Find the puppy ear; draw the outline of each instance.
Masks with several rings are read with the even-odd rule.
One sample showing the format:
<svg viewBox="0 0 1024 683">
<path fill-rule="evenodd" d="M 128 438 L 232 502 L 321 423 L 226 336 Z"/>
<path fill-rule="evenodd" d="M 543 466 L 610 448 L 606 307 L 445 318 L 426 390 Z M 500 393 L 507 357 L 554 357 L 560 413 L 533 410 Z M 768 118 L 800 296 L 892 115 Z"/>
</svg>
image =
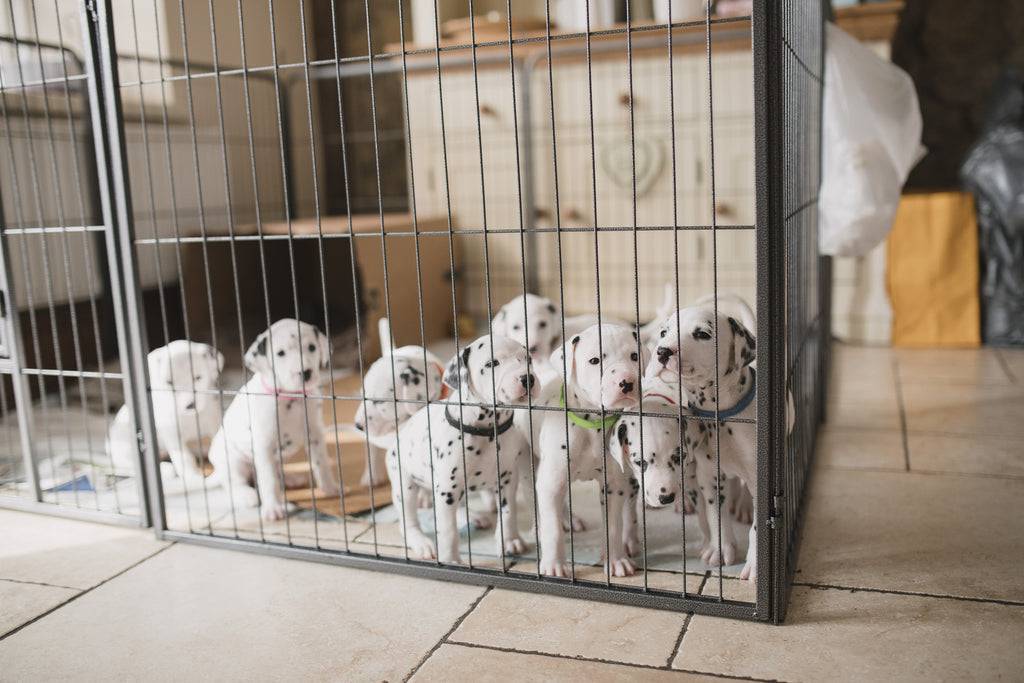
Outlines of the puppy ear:
<svg viewBox="0 0 1024 683">
<path fill-rule="evenodd" d="M 314 327 L 319 353 L 319 364 L 320 370 L 328 370 L 330 363 L 330 357 L 331 353 L 330 346 L 330 342 L 326 335 L 318 328 Z"/>
<path fill-rule="evenodd" d="M 172 386 L 173 380 L 171 369 L 171 355 L 168 347 L 161 347 L 151 352 L 147 357 L 150 380 L 153 385 Z"/>
<path fill-rule="evenodd" d="M 446 385 L 455 390 L 459 390 L 463 384 L 467 385 L 467 391 L 469 381 L 468 360 L 471 350 L 471 345 L 467 345 L 460 354 L 452 358 L 445 371 L 442 380 Z"/>
<path fill-rule="evenodd" d="M 269 373 L 271 368 L 267 355 L 268 351 L 269 330 L 261 333 L 247 350 L 244 357 L 244 361 L 245 367 L 255 374 Z"/>
<path fill-rule="evenodd" d="M 225 362 L 225 357 L 221 352 L 217 351 L 215 352 L 218 368 L 218 372 L 222 372 L 224 368 Z"/>
<path fill-rule="evenodd" d="M 507 308 L 509 304 L 505 304 L 500 308 L 498 312 L 494 317 L 491 324 L 491 334 L 497 336 L 508 336 L 507 323 Z"/>
<path fill-rule="evenodd" d="M 555 348 L 550 357 L 550 363 L 561 377 L 567 382 L 572 380 L 575 375 L 575 351 L 580 339 L 580 335 L 574 335 L 571 339 L 564 344 Z"/>
<path fill-rule="evenodd" d="M 609 443 L 609 452 L 620 467 L 624 473 L 628 474 L 626 460 L 628 458 L 629 448 L 627 441 L 628 433 L 628 428 L 624 420 L 620 419 L 615 429 L 615 431 Z"/>
<path fill-rule="evenodd" d="M 729 364 L 726 372 L 738 370 L 751 364 L 756 360 L 756 342 L 754 337 L 744 325 L 732 317 L 728 317 L 728 323 L 731 329 L 730 351 Z"/>
</svg>

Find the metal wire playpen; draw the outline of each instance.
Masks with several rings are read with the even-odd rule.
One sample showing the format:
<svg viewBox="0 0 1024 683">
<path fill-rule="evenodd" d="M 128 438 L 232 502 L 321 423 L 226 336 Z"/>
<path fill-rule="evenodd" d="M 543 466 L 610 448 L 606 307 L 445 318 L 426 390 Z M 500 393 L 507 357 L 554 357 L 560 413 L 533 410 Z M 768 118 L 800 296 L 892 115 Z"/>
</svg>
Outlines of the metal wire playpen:
<svg viewBox="0 0 1024 683">
<path fill-rule="evenodd" d="M 782 621 L 797 556 L 803 494 L 823 407 L 828 365 L 830 264 L 816 252 L 824 34 L 821 0 L 754 1 L 750 15 L 685 17 L 626 2 L 606 21 L 570 3 L 400 1 L 376 3 L 133 0 L 128 3 L 8 0 L 0 11 L 1 377 L 0 506 L 149 526 L 162 538 L 540 592 L 751 619 Z M 756 408 L 702 412 L 681 389 L 667 412 L 640 390 L 672 353 L 650 330 L 689 335 L 668 316 L 704 298 L 714 311 L 715 354 L 739 344 L 724 329 L 744 316 L 740 299 L 755 305 L 744 321 L 756 339 Z M 579 331 L 598 321 L 641 332 L 625 351 L 639 367 L 634 403 L 575 409 L 567 389 Z M 535 355 L 514 401 L 498 393 L 498 364 L 518 362 L 489 348 L 487 400 L 469 391 L 476 338 L 515 336 L 509 319 L 522 311 L 526 347 L 547 334 L 564 353 Z M 644 502 L 657 463 L 629 463 L 626 423 L 640 424 L 639 451 L 666 424 L 674 483 Z M 597 457 L 594 479 L 566 485 L 563 535 L 548 546 L 551 471 L 572 475 L 583 455 Z M 595 421 L 600 435 L 585 455 L 569 446 L 553 470 L 543 441 Z M 755 475 L 734 480 L 723 430 L 749 430 Z M 416 492 L 385 483 L 427 462 L 424 499 L 405 503 Z M 371 408 L 395 423 L 416 412 L 399 434 L 367 440 Z M 592 363 L 608 374 L 620 344 L 602 331 Z M 512 467 L 500 455 L 508 426 L 528 445 Z M 460 491 L 458 529 L 449 528 L 444 490 Z M 497 500 L 470 493 L 493 467 Z M 751 354 L 737 368 L 712 363 L 714 386 L 754 360 Z M 473 408 L 485 426 L 469 429 L 449 412 Z M 279 370 L 295 357 L 304 382 L 293 387 Z M 382 352 L 387 360 L 382 396 L 370 372 Z M 708 463 L 694 463 L 697 437 L 708 429 Z M 552 547 L 566 551 L 566 577 L 551 569 Z M 698 493 L 701 472 L 713 472 L 716 496 Z M 461 429 L 462 448 L 439 442 L 449 428 Z M 408 536 L 417 523 L 438 560 Z M 751 520 L 758 531 L 747 568 L 743 560 Z M 614 561 L 621 526 L 631 559 Z M 520 515 L 507 518 L 508 490 Z M 757 584 L 739 578 L 754 563 Z M 298 320 L 319 328 L 310 338 Z"/>
</svg>

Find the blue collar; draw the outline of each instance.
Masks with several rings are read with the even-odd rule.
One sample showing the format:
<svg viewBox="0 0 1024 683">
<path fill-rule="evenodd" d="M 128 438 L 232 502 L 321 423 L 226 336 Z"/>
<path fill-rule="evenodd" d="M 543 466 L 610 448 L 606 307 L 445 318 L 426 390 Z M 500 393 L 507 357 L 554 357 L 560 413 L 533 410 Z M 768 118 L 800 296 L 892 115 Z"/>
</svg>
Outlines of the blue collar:
<svg viewBox="0 0 1024 683">
<path fill-rule="evenodd" d="M 688 405 L 689 409 L 694 416 L 705 418 L 713 418 L 723 419 L 732 417 L 740 413 L 750 405 L 755 397 L 756 393 L 756 374 L 752 368 L 751 375 L 752 382 L 749 390 L 745 396 L 734 406 L 729 409 L 716 411 L 709 411 L 700 409 L 695 406 L 691 400 Z"/>
</svg>

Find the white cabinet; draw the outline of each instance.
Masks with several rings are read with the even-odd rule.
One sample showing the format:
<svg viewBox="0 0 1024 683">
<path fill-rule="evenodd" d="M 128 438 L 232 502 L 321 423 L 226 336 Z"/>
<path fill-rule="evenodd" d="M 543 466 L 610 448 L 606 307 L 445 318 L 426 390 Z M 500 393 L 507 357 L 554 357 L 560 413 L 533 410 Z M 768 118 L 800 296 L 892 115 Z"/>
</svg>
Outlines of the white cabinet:
<svg viewBox="0 0 1024 683">
<path fill-rule="evenodd" d="M 753 301 L 755 290 L 753 80 L 750 50 L 713 52 L 711 67 L 714 103 L 714 165 L 712 155 L 707 56 L 704 52 L 677 50 L 670 63 L 666 47 L 633 50 L 631 64 L 624 49 L 594 53 L 588 65 L 582 41 L 574 54 L 560 45 L 549 71 L 545 55 L 524 59 L 515 74 L 515 96 L 509 63 L 479 64 L 475 81 L 472 68 L 443 65 L 439 89 L 436 69 L 412 70 L 407 74 L 415 208 L 419 213 L 450 213 L 459 230 L 487 229 L 486 248 L 484 235 L 459 235 L 463 267 L 458 294 L 460 308 L 481 319 L 487 315 L 488 288 L 492 310 L 523 290 L 523 271 L 535 272 L 541 295 L 564 300 L 567 314 L 596 311 L 599 286 L 602 313 L 629 320 L 649 320 L 662 303 L 666 284 L 679 287 L 683 305 L 714 289 L 731 290 Z M 524 227 L 537 229 L 528 239 L 520 235 L 521 192 L 532 198 L 531 215 L 525 216 Z"/>
</svg>

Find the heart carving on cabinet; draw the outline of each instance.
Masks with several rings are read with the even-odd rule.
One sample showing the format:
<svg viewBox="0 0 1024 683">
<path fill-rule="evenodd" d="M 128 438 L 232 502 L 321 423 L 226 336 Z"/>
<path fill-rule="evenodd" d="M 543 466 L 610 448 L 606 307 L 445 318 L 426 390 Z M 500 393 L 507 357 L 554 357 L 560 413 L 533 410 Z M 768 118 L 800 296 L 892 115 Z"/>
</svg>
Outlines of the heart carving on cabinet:
<svg viewBox="0 0 1024 683">
<path fill-rule="evenodd" d="M 663 152 L 660 142 L 652 138 L 636 136 L 606 143 L 602 148 L 599 156 L 601 167 L 616 185 L 632 192 L 634 167 L 631 157 L 635 153 L 636 196 L 641 196 L 647 192 L 660 175 L 663 162 Z"/>
</svg>

